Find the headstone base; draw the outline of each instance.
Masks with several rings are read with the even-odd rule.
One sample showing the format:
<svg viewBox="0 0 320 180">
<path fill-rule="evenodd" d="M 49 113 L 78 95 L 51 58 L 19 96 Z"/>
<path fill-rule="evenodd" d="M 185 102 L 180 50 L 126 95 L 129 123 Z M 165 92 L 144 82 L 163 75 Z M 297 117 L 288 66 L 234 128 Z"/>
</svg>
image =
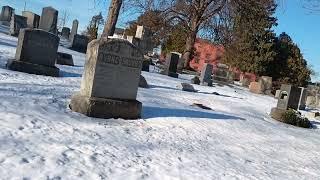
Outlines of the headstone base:
<svg viewBox="0 0 320 180">
<path fill-rule="evenodd" d="M 136 100 L 118 100 L 101 98 L 97 98 L 84 96 L 79 93 L 78 93 L 73 96 L 72 97 L 70 104 L 70 108 L 74 111 L 85 115 L 91 117 L 107 119 L 113 118 L 132 119 L 137 119 L 141 118 L 141 115 L 142 103 Z"/>
<path fill-rule="evenodd" d="M 278 121 L 282 121 L 282 118 L 284 114 L 285 114 L 287 110 L 276 108 L 272 108 L 271 111 L 270 116 L 274 119 Z"/>
<path fill-rule="evenodd" d="M 59 68 L 55 67 L 44 66 L 42 65 L 29 63 L 27 62 L 13 60 L 9 60 L 7 64 L 7 68 L 14 71 L 18 71 L 32 74 L 43 75 L 48 76 L 59 77 Z"/>
</svg>

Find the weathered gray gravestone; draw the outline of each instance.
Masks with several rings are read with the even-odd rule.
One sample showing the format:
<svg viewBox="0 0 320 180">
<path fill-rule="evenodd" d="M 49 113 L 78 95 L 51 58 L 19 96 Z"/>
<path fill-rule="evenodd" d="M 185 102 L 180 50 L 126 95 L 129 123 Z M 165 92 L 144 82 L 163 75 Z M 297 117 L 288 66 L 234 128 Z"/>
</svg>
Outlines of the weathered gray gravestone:
<svg viewBox="0 0 320 180">
<path fill-rule="evenodd" d="M 0 21 L 8 22 L 7 23 L 8 26 L 10 22 L 11 21 L 11 17 L 12 17 L 14 13 L 14 9 L 12 7 L 8 6 L 3 6 L 2 9 L 0 17 Z"/>
<path fill-rule="evenodd" d="M 282 86 L 281 84 L 281 91 L 278 100 L 277 108 L 279 109 L 286 110 L 290 108 L 291 109 L 293 109 L 298 110 L 299 106 L 299 103 L 301 95 L 301 89 L 297 87 L 295 87 L 291 85 L 287 85 L 283 84 Z"/>
<path fill-rule="evenodd" d="M 171 77 L 178 78 L 179 75 L 177 73 L 177 69 L 178 63 L 180 56 L 179 54 L 175 53 L 171 52 L 173 53 L 171 53 L 167 55 L 166 64 L 166 69 L 164 73 L 169 76 Z"/>
<path fill-rule="evenodd" d="M 20 29 L 27 28 L 27 18 L 23 16 L 15 15 L 13 15 L 11 19 L 10 28 L 10 35 L 14 36 L 18 36 L 19 34 Z"/>
<path fill-rule="evenodd" d="M 77 33 L 79 21 L 78 20 L 74 20 L 72 24 L 72 27 L 71 32 L 69 38 L 72 43 L 73 41 L 74 36 L 77 34 Z"/>
<path fill-rule="evenodd" d="M 42 29 L 48 32 L 50 32 L 54 34 L 57 34 L 57 27 L 58 15 L 58 11 L 55 9 L 51 7 L 45 7 L 44 9 L 43 7 L 42 14 L 40 20 L 39 29 Z"/>
<path fill-rule="evenodd" d="M 57 58 L 56 63 L 62 65 L 74 66 L 73 58 L 71 54 L 60 52 L 57 53 Z"/>
<path fill-rule="evenodd" d="M 70 28 L 66 27 L 63 27 L 62 30 L 61 34 L 63 35 L 61 36 L 67 39 L 69 39 L 70 33 Z"/>
<path fill-rule="evenodd" d="M 80 92 L 72 97 L 70 107 L 73 111 L 81 113 L 91 117 L 104 118 L 112 118 L 137 119 L 141 117 L 141 113 L 142 103 L 136 100 L 142 65 L 143 55 L 140 50 L 128 41 L 119 39 L 110 39 L 106 40 L 94 40 L 88 45 L 87 56 Z"/>
<path fill-rule="evenodd" d="M 30 28 L 37 28 L 39 27 L 40 17 L 40 16 L 36 14 L 29 11 L 24 11 L 22 12 L 22 16 L 23 16 L 27 18 L 27 27 Z"/>
<path fill-rule="evenodd" d="M 71 49 L 76 51 L 85 53 L 86 52 L 89 41 L 88 37 L 84 35 L 80 35 L 76 34 L 73 38 Z"/>
<path fill-rule="evenodd" d="M 15 60 L 8 60 L 7 67 L 12 70 L 35 74 L 52 76 L 59 77 L 59 69 L 55 67 L 55 63 L 57 55 L 57 51 L 59 43 L 59 37 L 51 33 L 38 29 L 34 30 L 30 29 L 22 29 L 19 34 L 18 43 L 16 51 Z"/>
<path fill-rule="evenodd" d="M 201 84 L 202 85 L 208 86 L 212 86 L 212 79 L 213 65 L 205 63 L 202 69 L 200 78 Z"/>
</svg>

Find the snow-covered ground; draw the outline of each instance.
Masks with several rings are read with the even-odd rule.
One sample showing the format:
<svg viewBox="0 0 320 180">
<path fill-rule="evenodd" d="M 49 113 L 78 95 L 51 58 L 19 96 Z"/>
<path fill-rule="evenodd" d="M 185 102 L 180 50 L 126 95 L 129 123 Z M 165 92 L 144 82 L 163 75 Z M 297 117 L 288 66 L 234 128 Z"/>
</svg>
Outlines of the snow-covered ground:
<svg viewBox="0 0 320 180">
<path fill-rule="evenodd" d="M 62 77 L 57 78 L 34 75 L 6 70 L 5 65 L 8 59 L 14 58 L 17 39 L 0 33 L 0 179 L 154 179 L 288 179 L 320 179 L 320 132 L 315 122 L 315 129 L 304 129 L 286 125 L 271 119 L 268 115 L 270 109 L 276 105 L 276 101 L 273 97 L 251 94 L 245 88 L 222 86 L 208 87 L 194 86 L 201 92 L 197 93 L 184 92 L 176 88 L 180 82 L 189 82 L 190 76 L 181 76 L 180 80 L 154 73 L 143 73 L 151 87 L 150 89 L 139 89 L 138 98 L 143 104 L 143 119 L 134 121 L 94 119 L 71 111 L 68 107 L 71 95 L 79 90 L 85 55 L 60 47 L 59 51 L 67 52 L 73 55 L 76 67 L 60 66 Z M 213 109 L 213 111 L 205 110 L 192 106 L 193 103 L 200 103 Z M 221 95 L 213 95 L 214 91 Z"/>
</svg>

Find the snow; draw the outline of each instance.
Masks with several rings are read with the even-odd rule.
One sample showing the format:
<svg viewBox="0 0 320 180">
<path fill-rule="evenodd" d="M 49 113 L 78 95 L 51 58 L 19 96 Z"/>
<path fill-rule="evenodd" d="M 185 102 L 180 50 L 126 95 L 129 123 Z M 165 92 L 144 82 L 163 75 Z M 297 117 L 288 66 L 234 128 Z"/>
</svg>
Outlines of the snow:
<svg viewBox="0 0 320 180">
<path fill-rule="evenodd" d="M 59 46 L 59 50 L 73 55 L 76 67 L 60 66 L 62 77 L 58 78 L 34 75 L 6 70 L 5 65 L 7 60 L 14 58 L 17 39 L 0 33 L 0 179 L 187 179 L 319 179 L 320 169 L 320 133 L 315 121 L 315 129 L 304 129 L 291 126 L 273 120 L 268 115 L 272 107 L 276 106 L 276 100 L 271 97 L 252 94 L 246 89 L 235 86 L 220 86 L 216 84 L 212 87 L 195 86 L 199 93 L 183 92 L 176 87 L 182 82 L 189 82 L 191 76 L 183 75 L 178 79 L 171 78 L 154 72 L 149 73 L 143 72 L 144 76 L 150 85 L 151 89 L 139 89 L 138 98 L 143 104 L 142 120 L 128 121 L 117 119 L 94 119 L 71 111 L 68 106 L 71 96 L 80 89 L 81 77 L 84 67 L 85 55 Z M 200 103 L 213 109 L 213 111 L 204 110 L 190 105 L 194 103 Z M 214 91 L 221 95 L 213 95 Z"/>
</svg>

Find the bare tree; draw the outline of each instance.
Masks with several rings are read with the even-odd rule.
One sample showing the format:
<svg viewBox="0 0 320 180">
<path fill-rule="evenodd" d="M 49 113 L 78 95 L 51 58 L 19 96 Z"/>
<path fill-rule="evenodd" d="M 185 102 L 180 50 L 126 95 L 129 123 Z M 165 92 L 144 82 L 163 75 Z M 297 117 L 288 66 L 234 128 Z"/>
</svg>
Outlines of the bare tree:
<svg viewBox="0 0 320 180">
<path fill-rule="evenodd" d="M 124 0 L 111 0 L 111 1 L 107 18 L 105 22 L 104 31 L 103 29 L 102 37 L 105 37 L 112 36 L 114 33 L 118 19 L 120 11 L 123 1 Z"/>
<path fill-rule="evenodd" d="M 304 8 L 313 12 L 318 11 L 320 11 L 320 0 L 301 0 L 302 2 L 302 4 Z"/>
<path fill-rule="evenodd" d="M 183 53 L 183 60 L 179 65 L 178 69 L 180 71 L 184 68 L 188 69 L 194 54 L 194 47 L 195 41 L 200 32 L 205 29 L 211 27 L 207 24 L 212 22 L 223 8 L 227 4 L 228 0 L 166 0 L 130 0 L 130 2 L 133 6 L 145 11 L 162 11 L 162 17 L 164 17 L 167 23 L 171 23 L 172 26 L 179 24 L 187 32 L 187 36 L 186 40 L 185 49 Z"/>
<path fill-rule="evenodd" d="M 170 20 L 172 21 L 176 21 L 184 25 L 184 28 L 187 30 L 188 34 L 186 41 L 186 45 L 183 54 L 183 58 L 184 62 L 180 62 L 179 69 L 185 68 L 188 69 L 191 61 L 194 55 L 194 46 L 197 35 L 201 29 L 205 28 L 208 23 L 221 11 L 227 2 L 227 0 L 189 0 L 191 1 L 176 0 L 172 6 L 172 7 L 168 9 L 165 13 L 167 13 Z"/>
<path fill-rule="evenodd" d="M 65 27 L 69 20 L 70 16 L 70 14 L 68 10 L 64 10 L 63 9 L 61 18 L 58 19 L 59 23 L 58 21 L 58 29 L 60 30 L 64 27 Z"/>
</svg>

